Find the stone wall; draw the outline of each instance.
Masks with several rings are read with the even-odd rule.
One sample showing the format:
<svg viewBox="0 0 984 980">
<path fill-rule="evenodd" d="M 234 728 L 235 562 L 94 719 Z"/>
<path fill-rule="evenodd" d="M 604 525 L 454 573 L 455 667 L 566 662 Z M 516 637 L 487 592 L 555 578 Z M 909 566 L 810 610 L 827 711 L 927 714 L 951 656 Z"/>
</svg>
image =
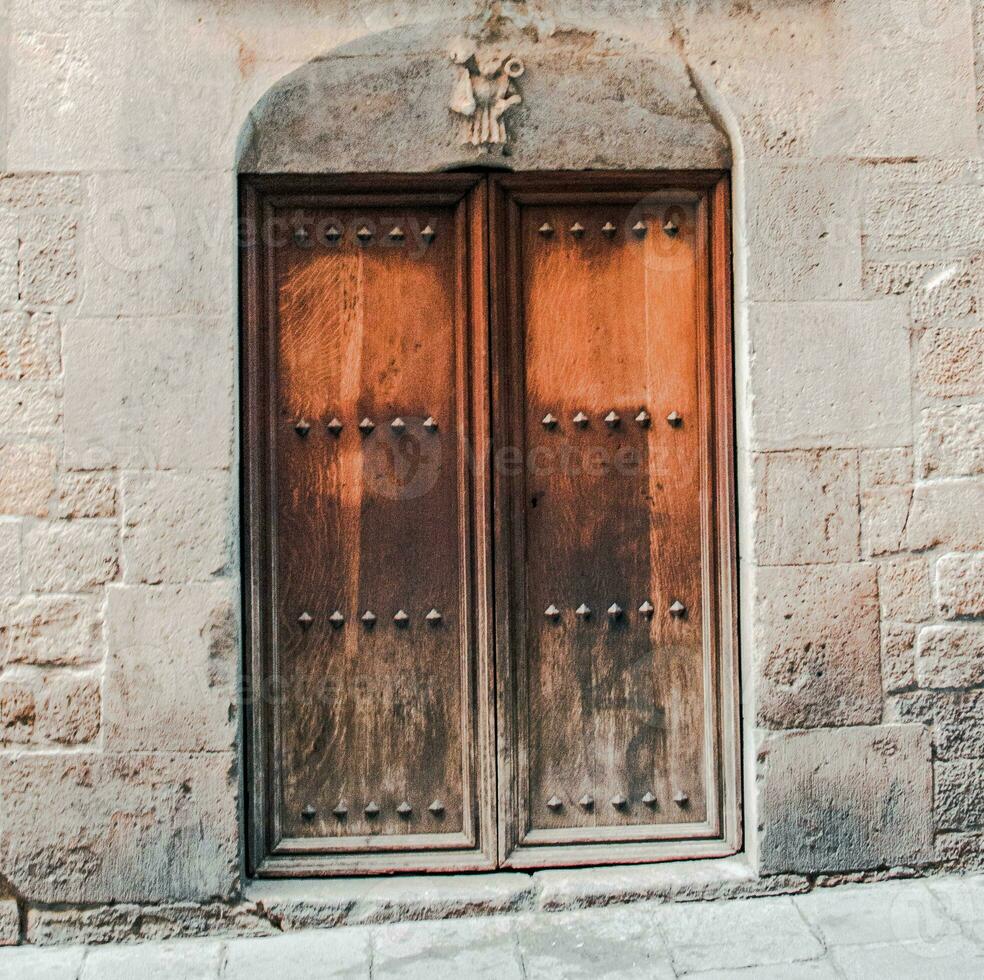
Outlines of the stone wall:
<svg viewBox="0 0 984 980">
<path fill-rule="evenodd" d="M 678 166 L 730 143 L 734 179 L 735 318 L 748 860 L 764 874 L 804 876 L 981 863 L 984 850 L 984 8 L 963 0 L 830 0 L 826 3 L 543 0 L 531 3 L 151 0 L 4 0 L 0 11 L 0 491 L 0 936 L 57 939 L 47 926 L 63 909 L 115 903 L 124 934 L 147 907 L 202 908 L 195 921 L 229 923 L 242 889 L 240 813 L 236 167 L 268 166 L 271 134 L 253 108 L 282 77 L 333 51 L 352 71 L 332 108 L 334 138 L 310 140 L 297 169 L 337 169 L 360 162 L 346 123 L 376 111 L 376 149 L 397 169 L 428 169 L 466 161 L 461 151 L 420 139 L 420 114 L 443 123 L 443 94 L 449 81 L 437 42 L 453 29 L 479 32 L 492 13 L 525 38 L 529 99 L 515 122 L 516 166 Z M 678 140 L 641 155 L 632 130 L 656 141 L 672 119 Z M 687 128 L 687 113 L 657 109 L 679 99 L 704 107 Z M 578 84 L 543 84 L 548 67 Z M 578 107 L 596 97 L 605 112 L 585 116 Z"/>
</svg>

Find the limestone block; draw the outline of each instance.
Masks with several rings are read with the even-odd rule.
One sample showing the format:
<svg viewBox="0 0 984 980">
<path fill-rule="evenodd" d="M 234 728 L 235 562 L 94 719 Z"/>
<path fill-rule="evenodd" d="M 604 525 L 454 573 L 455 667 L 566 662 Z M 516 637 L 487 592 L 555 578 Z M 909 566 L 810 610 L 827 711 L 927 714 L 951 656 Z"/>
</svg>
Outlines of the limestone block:
<svg viewBox="0 0 984 980">
<path fill-rule="evenodd" d="M 747 197 L 746 238 L 749 299 L 783 301 L 854 299 L 860 296 L 861 266 L 860 214 L 856 175 L 850 163 L 810 161 L 805 163 L 762 159 L 750 161 L 746 170 Z"/>
<path fill-rule="evenodd" d="M 0 899 L 0 946 L 11 946 L 18 945 L 20 941 L 20 918 L 16 899 Z"/>
<path fill-rule="evenodd" d="M 906 547 L 912 550 L 922 550 L 938 546 L 964 551 L 984 550 L 984 522 L 979 518 L 984 511 L 984 479 L 955 479 L 916 484 L 914 489 L 904 539 Z"/>
<path fill-rule="evenodd" d="M 85 291 L 79 308 L 84 317 L 201 315 L 228 313 L 233 309 L 235 274 L 235 197 L 233 184 L 227 174 L 197 173 L 191 181 L 186 174 L 148 173 L 98 175 L 89 180 L 84 218 L 87 232 L 79 255 Z M 170 325 L 157 325 L 154 329 L 167 331 Z"/>
<path fill-rule="evenodd" d="M 889 709 L 895 718 L 904 722 L 917 722 L 931 726 L 936 760 L 979 759 L 984 758 L 984 727 L 980 723 L 984 706 L 984 691 L 941 691 L 920 690 L 900 695 L 892 701 Z"/>
<path fill-rule="evenodd" d="M 747 902 L 725 903 L 682 903 L 659 907 L 655 917 L 670 949 L 674 966 L 679 976 L 716 970 L 733 975 L 747 967 L 783 964 L 781 974 L 797 976 L 802 962 L 822 958 L 824 950 L 788 896 Z"/>
<path fill-rule="evenodd" d="M 939 613 L 946 618 L 955 618 L 967 616 L 984 617 L 984 554 L 950 554 L 942 556 L 936 564 L 936 588 Z"/>
<path fill-rule="evenodd" d="M 0 313 L 0 381 L 13 380 L 42 380 L 57 377 L 60 372 L 60 328 L 55 314 L 40 312 L 29 314 L 24 311 Z"/>
<path fill-rule="evenodd" d="M 925 410 L 921 413 L 920 437 L 920 457 L 922 476 L 927 477 L 948 477 L 984 474 L 984 404 L 974 404 L 936 407 Z"/>
<path fill-rule="evenodd" d="M 946 625 L 942 626 L 929 626 L 920 630 L 918 638 L 916 667 L 919 686 L 926 688 L 958 688 L 984 684 L 984 628 L 977 626 Z"/>
<path fill-rule="evenodd" d="M 27 437 L 50 436 L 56 434 L 60 427 L 61 415 L 61 402 L 60 391 L 56 384 L 47 382 L 0 383 L 0 433 L 7 437 Z"/>
<path fill-rule="evenodd" d="M 758 665 L 758 724 L 770 728 L 804 728 L 875 723 L 881 720 L 881 698 L 879 615 L 875 568 L 865 565 L 834 565 L 826 566 L 761 568 L 757 573 L 754 633 L 754 649 Z"/>
<path fill-rule="evenodd" d="M 21 590 L 21 521 L 0 518 L 0 596 L 12 596 L 18 594 Z"/>
<path fill-rule="evenodd" d="M 938 762 L 935 767 L 936 781 L 936 817 L 939 830 L 979 831 L 984 829 L 984 766 L 979 758 L 945 762 Z"/>
<path fill-rule="evenodd" d="M 80 666 L 101 660 L 105 652 L 102 622 L 102 597 L 68 596 L 26 596 L 21 598 L 0 600 L 0 665 L 20 663 L 47 666 L 61 665 Z"/>
<path fill-rule="evenodd" d="M 19 243 L 17 229 L 16 214 L 4 206 L 0 204 L 0 306 L 7 308 L 14 306 L 18 301 L 19 292 L 18 277 L 18 259 Z"/>
<path fill-rule="evenodd" d="M 976 153 L 975 119 L 968 94 L 973 85 L 965 7 L 932 7 L 930 16 L 914 15 L 912 5 L 903 0 L 874 3 L 852 0 L 833 7 L 804 5 L 793 37 L 785 8 L 766 5 L 747 7 L 694 4 L 681 7 L 688 60 L 707 70 L 737 121 L 746 156 L 831 157 L 917 157 L 963 158 Z M 776 57 L 781 36 L 781 56 Z"/>
<path fill-rule="evenodd" d="M 921 260 L 894 262 L 867 261 L 862 265 L 862 282 L 866 293 L 874 295 L 907 295 L 910 300 L 910 310 L 914 324 L 927 324 L 942 321 L 959 321 L 975 316 L 984 306 L 984 262 L 977 258 L 930 262 Z"/>
<path fill-rule="evenodd" d="M 283 963 L 289 962 L 296 975 L 321 978 L 369 975 L 371 937 L 369 928 L 358 927 L 333 931 L 330 942 L 330 958 L 326 957 L 327 940 L 324 932 L 310 931 L 268 939 L 238 939 L 228 942 L 225 959 L 225 976 L 242 980 L 260 980 L 280 974 Z"/>
<path fill-rule="evenodd" d="M 964 327 L 933 326 L 924 332 L 918 344 L 916 372 L 917 384 L 922 392 L 930 396 L 943 398 L 984 394 L 984 326 Z"/>
<path fill-rule="evenodd" d="M 755 530 L 755 561 L 762 565 L 783 565 L 850 561 L 859 557 L 858 459 L 855 451 L 756 453 L 753 458 Z"/>
<path fill-rule="evenodd" d="M 909 365 L 909 338 L 903 308 L 895 298 L 870 302 L 753 304 L 750 309 L 750 329 L 752 350 L 751 385 L 756 394 L 753 407 L 752 440 L 755 449 L 874 447 L 897 447 L 911 444 Z"/>
<path fill-rule="evenodd" d="M 158 584 L 162 582 L 182 582 L 206 580 L 221 573 L 230 560 L 231 502 L 236 497 L 230 474 L 221 471 L 206 473 L 127 473 L 122 481 L 124 581 L 128 583 Z"/>
<path fill-rule="evenodd" d="M 107 622 L 109 650 L 105 682 L 105 741 L 111 749 L 141 751 L 191 751 L 231 749 L 236 736 L 237 683 L 239 651 L 235 599 L 230 583 L 213 583 L 172 588 L 112 587 L 109 591 Z"/>
<path fill-rule="evenodd" d="M 54 524 L 40 524 L 26 531 L 24 537 L 25 577 L 30 590 L 42 592 L 79 592 L 93 589 L 115 579 L 118 573 L 119 557 L 119 529 L 112 524 L 100 521 L 74 521 Z"/>
<path fill-rule="evenodd" d="M 73 519 L 82 518 L 104 518 L 115 517 L 117 513 L 117 478 L 112 472 L 85 471 L 83 472 L 63 472 L 59 475 L 57 497 L 57 513 L 60 517 Z"/>
<path fill-rule="evenodd" d="M 643 905 L 562 912 L 549 915 L 525 913 L 514 920 L 525 977 L 615 976 L 675 979 L 669 952 L 658 928 L 654 927 L 652 910 Z"/>
<path fill-rule="evenodd" d="M 897 447 L 895 448 L 862 450 L 860 454 L 860 482 L 862 491 L 881 487 L 902 486 L 910 484 L 913 478 L 913 455 L 910 447 Z"/>
<path fill-rule="evenodd" d="M 50 208 L 69 211 L 82 204 L 82 180 L 79 176 L 67 174 L 31 173 L 10 173 L 0 175 L 0 207 L 18 213 L 33 213 L 41 209 Z"/>
<path fill-rule="evenodd" d="M 26 901 L 79 903 L 227 899 L 235 885 L 238 867 L 236 762 L 233 753 L 186 755 L 151 753 L 131 755 L 75 752 L 63 754 L 22 754 L 9 756 L 5 763 L 4 792 L 0 797 L 0 858 L 7 880 Z"/>
<path fill-rule="evenodd" d="M 0 743 L 3 747 L 31 742 L 34 738 L 38 710 L 36 696 L 36 687 L 31 678 L 6 675 L 0 678 Z"/>
<path fill-rule="evenodd" d="M 121 978 L 154 977 L 180 978 L 184 980 L 216 980 L 222 960 L 223 946 L 218 942 L 180 942 L 100 946 L 89 950 L 83 962 L 79 980 L 117 980 Z"/>
<path fill-rule="evenodd" d="M 100 723 L 100 679 L 94 672 L 78 672 L 66 670 L 50 671 L 27 667 L 19 667 L 5 672 L 0 680 L 0 702 L 3 718 L 0 727 L 0 741 L 76 745 L 92 741 L 98 734 Z"/>
<path fill-rule="evenodd" d="M 883 688 L 887 694 L 906 690 L 916 685 L 915 670 L 915 648 L 916 628 L 909 624 L 883 623 L 881 630 L 881 668 Z"/>
<path fill-rule="evenodd" d="M 430 24 L 398 26 L 377 36 L 359 39 L 286 75 L 254 106 L 240 144 L 239 169 L 245 172 L 324 172 L 326 165 L 338 172 L 388 170 L 396 159 L 404 171 L 432 171 L 482 160 L 481 151 L 461 145 L 460 134 L 448 111 L 450 92 L 447 45 L 463 25 L 451 21 L 446 10 Z M 523 101 L 509 113 L 507 124 L 512 134 L 510 165 L 516 169 L 727 167 L 730 156 L 727 140 L 713 123 L 676 51 L 662 38 L 637 47 L 599 32 L 543 31 L 535 43 L 524 31 L 512 29 L 501 41 L 513 55 L 536 67 L 522 76 Z"/>
<path fill-rule="evenodd" d="M 494 976 L 503 980 L 522 980 L 524 973 L 514 946 L 512 920 L 508 917 L 483 918 L 450 920 L 441 922 L 399 923 L 375 933 L 373 948 L 374 970 L 381 976 L 411 975 L 415 972 L 442 977 L 465 976 Z"/>
<path fill-rule="evenodd" d="M 77 273 L 77 231 L 79 220 L 78 211 L 44 208 L 36 212 L 27 212 L 20 216 L 18 221 L 20 241 L 19 260 L 19 293 L 23 301 L 34 304 L 66 304 L 75 299 L 78 290 Z"/>
<path fill-rule="evenodd" d="M 128 903 L 87 907 L 29 907 L 26 919 L 26 942 L 42 945 L 77 943 L 96 944 L 211 936 L 225 934 L 237 936 L 266 936 L 279 934 L 278 928 L 260 914 L 253 903 L 241 902 L 231 905 L 222 903 L 170 902 L 151 906 Z"/>
<path fill-rule="evenodd" d="M 984 249 L 984 223 L 979 219 L 984 210 L 984 187 L 974 181 L 938 183 L 925 183 L 917 171 L 909 182 L 885 179 L 879 173 L 865 195 L 864 210 L 864 226 L 866 254 L 872 257 L 902 257 L 930 253 L 959 256 L 980 254 Z"/>
<path fill-rule="evenodd" d="M 880 563 L 878 567 L 878 582 L 882 619 L 910 622 L 919 622 L 930 618 L 932 611 L 932 602 L 928 564 L 924 558 L 897 558 Z"/>
<path fill-rule="evenodd" d="M 58 456 L 54 447 L 42 444 L 21 444 L 0 445 L 0 513 L 40 517 L 48 516 L 50 499 L 54 491 Z"/>
<path fill-rule="evenodd" d="M 9 91 L 11 106 L 7 148 L 8 165 L 18 170 L 125 170 L 147 165 L 190 171 L 227 164 L 240 119 L 232 114 L 233 101 L 241 80 L 237 67 L 239 23 L 217 23 L 215 15 L 202 6 L 107 5 L 89 0 L 71 5 L 45 1 L 16 9 L 11 20 Z"/>
<path fill-rule="evenodd" d="M 229 323 L 181 318 L 161 323 L 139 320 L 75 321 L 65 340 L 65 449 L 67 466 L 77 469 L 128 468 L 218 468 L 230 466 L 234 431 L 235 391 L 235 343 Z"/>
<path fill-rule="evenodd" d="M 933 773 L 929 732 L 920 724 L 871 726 L 769 735 L 759 747 L 762 833 L 760 854 L 763 872 L 797 869 L 801 873 L 850 870 L 885 866 L 919 864 L 933 858 Z"/>
</svg>

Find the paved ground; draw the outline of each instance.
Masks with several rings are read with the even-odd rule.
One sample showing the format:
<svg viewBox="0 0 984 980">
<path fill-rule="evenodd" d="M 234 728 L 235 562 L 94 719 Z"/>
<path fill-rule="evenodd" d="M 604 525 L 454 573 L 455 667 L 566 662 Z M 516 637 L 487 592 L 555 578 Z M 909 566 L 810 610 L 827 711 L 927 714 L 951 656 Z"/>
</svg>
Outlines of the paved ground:
<svg viewBox="0 0 984 980">
<path fill-rule="evenodd" d="M 804 896 L 707 903 L 625 905 L 603 909 L 312 931 L 262 939 L 194 940 L 112 946 L 8 949 L 0 952 L 0 980 L 228 980 L 317 980 L 328 977 L 476 978 L 657 978 L 670 977 L 808 978 L 984 978 L 984 878 L 946 878 L 821 889 Z"/>
</svg>

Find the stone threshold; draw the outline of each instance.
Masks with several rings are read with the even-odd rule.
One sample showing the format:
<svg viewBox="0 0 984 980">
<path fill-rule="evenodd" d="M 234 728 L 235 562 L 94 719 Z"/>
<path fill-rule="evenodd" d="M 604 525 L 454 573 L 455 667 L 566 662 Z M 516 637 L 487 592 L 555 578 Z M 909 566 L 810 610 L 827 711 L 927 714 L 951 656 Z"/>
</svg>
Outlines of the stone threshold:
<svg viewBox="0 0 984 980">
<path fill-rule="evenodd" d="M 743 856 L 719 859 L 640 865 L 547 870 L 532 873 L 500 872 L 474 874 L 313 879 L 267 879 L 248 882 L 243 898 L 274 925 L 285 930 L 496 914 L 524 911 L 549 911 L 593 907 L 643 900 L 692 901 L 806 892 L 812 886 L 808 878 L 796 875 L 758 876 Z"/>
</svg>

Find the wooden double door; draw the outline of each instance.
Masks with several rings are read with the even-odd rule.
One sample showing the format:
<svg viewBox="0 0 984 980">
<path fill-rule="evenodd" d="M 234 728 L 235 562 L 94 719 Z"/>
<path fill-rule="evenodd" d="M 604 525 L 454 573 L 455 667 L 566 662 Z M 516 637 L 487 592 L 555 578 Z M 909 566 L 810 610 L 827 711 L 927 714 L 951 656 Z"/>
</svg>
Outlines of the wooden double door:
<svg viewBox="0 0 984 980">
<path fill-rule="evenodd" d="M 242 180 L 244 477 L 250 864 L 253 873 L 279 875 L 376 873 L 633 862 L 733 853 L 740 845 L 733 571 L 731 371 L 726 177 L 720 173 L 457 175 Z"/>
</svg>

